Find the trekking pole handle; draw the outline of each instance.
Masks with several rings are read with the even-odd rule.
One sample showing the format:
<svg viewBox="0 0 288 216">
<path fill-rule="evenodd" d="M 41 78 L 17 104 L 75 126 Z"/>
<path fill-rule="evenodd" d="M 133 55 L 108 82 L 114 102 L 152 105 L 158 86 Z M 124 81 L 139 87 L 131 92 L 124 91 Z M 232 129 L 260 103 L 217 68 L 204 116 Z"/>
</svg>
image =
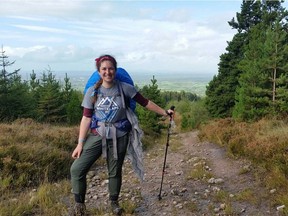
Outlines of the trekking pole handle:
<svg viewBox="0 0 288 216">
<path fill-rule="evenodd" d="M 170 121 L 172 121 L 175 107 L 176 106 L 172 105 L 169 110 L 165 110 L 166 114 L 170 117 Z M 169 112 L 170 109 L 172 112 Z"/>
<path fill-rule="evenodd" d="M 169 110 L 165 110 L 166 115 L 170 117 L 170 122 L 172 119 L 172 117 L 173 113 L 168 111 Z"/>
</svg>

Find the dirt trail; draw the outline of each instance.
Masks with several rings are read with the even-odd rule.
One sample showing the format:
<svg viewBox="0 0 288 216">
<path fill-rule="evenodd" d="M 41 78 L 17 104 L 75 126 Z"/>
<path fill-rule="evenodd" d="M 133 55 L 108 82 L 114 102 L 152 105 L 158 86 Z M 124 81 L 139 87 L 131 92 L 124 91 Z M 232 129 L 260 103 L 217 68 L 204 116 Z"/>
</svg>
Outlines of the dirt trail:
<svg viewBox="0 0 288 216">
<path fill-rule="evenodd" d="M 164 177 L 162 192 L 162 199 L 158 200 L 163 164 L 165 149 L 165 144 L 146 152 L 144 157 L 145 165 L 145 179 L 143 183 L 139 183 L 133 173 L 129 164 L 124 164 L 123 179 L 123 183 L 120 204 L 125 202 L 125 199 L 135 201 L 137 205 L 136 211 L 131 215 L 145 216 L 164 215 L 173 216 L 223 215 L 258 216 L 278 215 L 276 208 L 270 208 L 268 201 L 269 191 L 262 188 L 253 178 L 253 170 L 248 162 L 228 158 L 224 149 L 214 144 L 206 142 L 200 142 L 198 138 L 198 132 L 194 131 L 180 134 L 174 133 L 170 135 L 170 144 L 168 150 L 166 171 Z M 103 203 L 107 204 L 107 196 L 98 197 L 96 201 L 88 202 L 88 209 L 90 202 L 95 208 L 95 202 L 101 207 Z M 190 177 L 195 169 L 200 166 L 198 170 L 199 178 L 195 178 Z M 94 184 L 95 190 L 99 192 L 101 184 L 98 186 Z M 180 146 L 176 150 L 174 145 Z"/>
</svg>

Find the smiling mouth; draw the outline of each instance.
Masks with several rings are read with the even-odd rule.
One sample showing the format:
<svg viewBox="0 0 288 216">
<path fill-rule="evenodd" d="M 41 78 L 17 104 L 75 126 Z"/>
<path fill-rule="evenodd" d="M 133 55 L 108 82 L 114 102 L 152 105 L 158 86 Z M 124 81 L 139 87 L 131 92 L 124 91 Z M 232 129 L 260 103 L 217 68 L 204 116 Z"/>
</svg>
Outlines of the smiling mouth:
<svg viewBox="0 0 288 216">
<path fill-rule="evenodd" d="M 113 75 L 111 74 L 106 74 L 108 75 L 104 75 L 104 78 L 113 79 Z"/>
</svg>

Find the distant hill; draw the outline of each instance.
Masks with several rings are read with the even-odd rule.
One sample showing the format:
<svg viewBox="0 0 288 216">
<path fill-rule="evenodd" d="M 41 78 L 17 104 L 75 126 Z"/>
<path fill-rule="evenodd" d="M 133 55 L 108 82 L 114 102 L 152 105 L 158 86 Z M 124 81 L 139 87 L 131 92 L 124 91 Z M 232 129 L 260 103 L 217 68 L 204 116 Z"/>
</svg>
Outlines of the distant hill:
<svg viewBox="0 0 288 216">
<path fill-rule="evenodd" d="M 174 72 L 176 73 L 150 72 L 139 72 L 135 73 L 131 72 L 130 74 L 136 85 L 140 87 L 151 84 L 151 80 L 154 74 L 156 80 L 159 87 L 162 91 L 184 91 L 194 93 L 200 96 L 204 96 L 205 94 L 206 87 L 210 80 L 213 78 L 214 74 L 210 73 L 180 73 Z M 66 71 L 68 72 L 63 71 L 59 72 L 55 72 L 56 78 L 63 82 L 64 82 L 63 78 L 64 78 L 66 72 L 70 80 L 73 88 L 83 90 L 86 83 L 92 73 L 93 72 Z M 29 74 L 21 74 L 23 79 L 29 79 Z M 41 75 L 36 74 L 40 77 Z"/>
</svg>

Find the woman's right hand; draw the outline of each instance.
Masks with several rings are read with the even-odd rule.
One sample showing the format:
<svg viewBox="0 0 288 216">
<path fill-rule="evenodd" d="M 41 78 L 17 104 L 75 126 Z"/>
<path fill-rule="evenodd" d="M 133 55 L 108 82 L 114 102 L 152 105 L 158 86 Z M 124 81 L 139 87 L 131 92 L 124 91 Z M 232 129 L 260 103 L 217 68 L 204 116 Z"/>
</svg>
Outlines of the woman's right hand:
<svg viewBox="0 0 288 216">
<path fill-rule="evenodd" d="M 74 150 L 72 154 L 72 158 L 75 159 L 79 158 L 81 154 L 83 149 L 83 145 L 82 144 L 78 144 Z"/>
<path fill-rule="evenodd" d="M 72 158 L 76 159 L 79 158 L 82 152 L 84 143 L 85 142 L 85 138 L 88 130 L 89 130 L 91 121 L 91 117 L 82 116 L 81 122 L 80 125 L 79 135 L 78 144 L 74 150 L 72 154 Z"/>
</svg>

